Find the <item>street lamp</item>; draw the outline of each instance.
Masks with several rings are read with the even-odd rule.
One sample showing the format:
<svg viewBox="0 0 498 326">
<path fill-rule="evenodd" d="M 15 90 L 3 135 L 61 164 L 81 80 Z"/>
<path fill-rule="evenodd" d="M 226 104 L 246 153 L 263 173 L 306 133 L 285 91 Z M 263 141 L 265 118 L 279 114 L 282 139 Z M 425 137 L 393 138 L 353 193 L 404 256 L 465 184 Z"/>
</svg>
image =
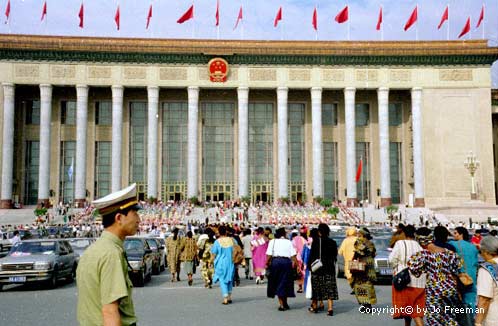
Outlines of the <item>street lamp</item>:
<svg viewBox="0 0 498 326">
<path fill-rule="evenodd" d="M 465 160 L 464 163 L 465 168 L 469 171 L 471 178 L 471 200 L 476 200 L 477 198 L 475 183 L 475 178 L 474 178 L 476 170 L 477 170 L 480 164 L 480 163 L 475 154 L 471 151 L 470 151 Z"/>
</svg>

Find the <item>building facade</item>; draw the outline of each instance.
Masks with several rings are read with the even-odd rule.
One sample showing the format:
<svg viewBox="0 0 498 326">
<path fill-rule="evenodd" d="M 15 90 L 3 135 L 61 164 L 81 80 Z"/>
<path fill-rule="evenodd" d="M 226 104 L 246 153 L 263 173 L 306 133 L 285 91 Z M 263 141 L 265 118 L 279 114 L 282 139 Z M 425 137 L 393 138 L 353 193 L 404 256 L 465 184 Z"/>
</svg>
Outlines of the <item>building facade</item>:
<svg viewBox="0 0 498 326">
<path fill-rule="evenodd" d="M 476 175 L 478 199 L 494 205 L 496 197 L 490 65 L 498 58 L 498 48 L 487 47 L 486 41 L 412 42 L 293 42 L 121 39 L 0 35 L 0 83 L 1 204 L 4 209 L 16 202 L 26 204 L 70 202 L 78 206 L 136 181 L 141 198 L 221 200 L 249 197 L 254 201 L 273 201 L 284 196 L 297 202 L 319 197 L 354 203 L 365 201 L 383 206 L 393 203 L 407 203 L 419 206 L 457 205 L 470 199 L 470 177 L 463 164 L 468 151 L 475 152 L 481 163 Z M 227 60 L 226 82 L 212 81 L 213 71 L 208 64 L 214 57 Z"/>
</svg>

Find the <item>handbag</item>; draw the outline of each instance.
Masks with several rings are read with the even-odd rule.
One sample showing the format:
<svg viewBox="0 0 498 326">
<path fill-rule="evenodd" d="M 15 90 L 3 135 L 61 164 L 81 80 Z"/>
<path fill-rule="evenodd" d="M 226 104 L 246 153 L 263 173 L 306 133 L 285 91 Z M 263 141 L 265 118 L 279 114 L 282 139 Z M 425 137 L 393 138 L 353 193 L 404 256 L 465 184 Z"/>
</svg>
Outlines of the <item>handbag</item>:
<svg viewBox="0 0 498 326">
<path fill-rule="evenodd" d="M 464 267 L 464 272 L 459 274 L 458 277 L 459 281 L 463 286 L 464 287 L 468 287 L 472 285 L 473 284 L 473 280 L 471 276 L 467 273 L 467 269 L 466 265 L 465 260 L 463 257 L 463 252 L 461 246 L 460 241 L 458 241 L 458 245 L 461 253 L 462 253 L 462 259 Z"/>
<path fill-rule="evenodd" d="M 361 273 L 365 272 L 366 268 L 366 263 L 358 260 L 353 260 L 349 262 L 349 268 L 350 272 L 355 273 Z"/>
<path fill-rule="evenodd" d="M 405 268 L 399 272 L 395 275 L 394 274 L 392 282 L 394 287 L 397 291 L 400 291 L 406 288 L 411 281 L 411 277 L 408 268 Z M 405 267 L 407 263 L 407 247 L 406 242 L 402 239 L 405 249 L 405 265 L 404 263 Z"/>
<path fill-rule="evenodd" d="M 233 263 L 237 265 L 237 264 L 241 264 L 244 260 L 244 253 L 242 248 L 233 240 L 233 244 L 232 259 Z"/>
<path fill-rule="evenodd" d="M 321 237 L 319 240 L 319 258 L 313 261 L 311 265 L 311 271 L 314 272 L 315 272 L 323 266 L 323 264 L 321 260 Z"/>
</svg>

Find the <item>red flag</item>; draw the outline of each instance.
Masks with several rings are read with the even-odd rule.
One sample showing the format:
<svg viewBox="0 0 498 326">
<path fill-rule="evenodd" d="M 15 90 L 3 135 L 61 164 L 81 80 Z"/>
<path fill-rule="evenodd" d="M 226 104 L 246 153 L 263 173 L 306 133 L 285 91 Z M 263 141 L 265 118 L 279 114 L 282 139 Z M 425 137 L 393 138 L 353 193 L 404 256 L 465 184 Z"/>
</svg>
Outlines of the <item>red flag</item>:
<svg viewBox="0 0 498 326">
<path fill-rule="evenodd" d="M 236 29 L 239 23 L 243 18 L 243 11 L 242 6 L 241 6 L 239 11 L 236 23 L 234 27 L 234 31 Z"/>
<path fill-rule="evenodd" d="M 360 181 L 362 172 L 362 167 L 363 163 L 362 162 L 362 158 L 360 158 L 360 160 L 357 171 L 355 181 L 358 182 Z"/>
<path fill-rule="evenodd" d="M 149 9 L 146 22 L 146 29 L 148 29 L 150 22 L 150 21 L 152 17 L 152 3 L 149 8 Z"/>
<path fill-rule="evenodd" d="M 11 9 L 10 0 L 8 0 L 7 6 L 6 7 L 5 14 L 7 21 L 10 17 L 10 13 Z"/>
<path fill-rule="evenodd" d="M 84 26 L 84 7 L 83 3 L 82 3 L 80 8 L 78 16 L 80 20 L 79 25 L 80 28 L 83 28 Z"/>
<path fill-rule="evenodd" d="M 409 18 L 404 27 L 404 31 L 406 31 L 417 21 L 418 17 L 418 6 L 416 6 Z"/>
<path fill-rule="evenodd" d="M 274 20 L 274 27 L 277 27 L 279 21 L 282 20 L 282 7 L 280 7 L 278 11 Z"/>
<path fill-rule="evenodd" d="M 441 20 L 438 26 L 438 29 L 440 29 L 446 20 L 447 21 L 449 18 L 449 9 L 447 5 L 446 8 L 441 18 Z"/>
<path fill-rule="evenodd" d="M 315 6 L 312 18 L 312 25 L 315 30 L 316 31 L 318 27 L 317 16 L 317 10 Z"/>
<path fill-rule="evenodd" d="M 215 26 L 219 26 L 219 0 L 217 2 L 216 10 L 216 14 L 215 15 L 216 21 Z"/>
<path fill-rule="evenodd" d="M 42 10 L 41 21 L 43 21 L 47 14 L 47 2 L 45 1 L 43 5 Z"/>
<path fill-rule="evenodd" d="M 347 21 L 348 19 L 348 6 L 345 6 L 345 8 L 339 12 L 335 18 L 335 21 L 338 23 L 343 23 Z"/>
<path fill-rule="evenodd" d="M 469 32 L 471 27 L 470 17 L 468 17 L 467 21 L 458 37 L 459 38 L 460 38 Z"/>
<path fill-rule="evenodd" d="M 181 24 L 193 18 L 194 18 L 194 5 L 193 5 L 178 19 L 177 23 Z"/>
<path fill-rule="evenodd" d="M 380 9 L 377 23 L 376 28 L 376 30 L 380 30 L 381 28 L 381 27 L 383 20 L 383 14 L 382 7 L 380 7 Z"/>
<path fill-rule="evenodd" d="M 479 28 L 481 24 L 484 19 L 484 14 L 485 8 L 483 3 L 482 7 L 476 28 Z"/>
<path fill-rule="evenodd" d="M 120 30 L 120 9 L 119 5 L 118 5 L 115 15 L 114 19 L 117 27 L 117 30 Z"/>
</svg>

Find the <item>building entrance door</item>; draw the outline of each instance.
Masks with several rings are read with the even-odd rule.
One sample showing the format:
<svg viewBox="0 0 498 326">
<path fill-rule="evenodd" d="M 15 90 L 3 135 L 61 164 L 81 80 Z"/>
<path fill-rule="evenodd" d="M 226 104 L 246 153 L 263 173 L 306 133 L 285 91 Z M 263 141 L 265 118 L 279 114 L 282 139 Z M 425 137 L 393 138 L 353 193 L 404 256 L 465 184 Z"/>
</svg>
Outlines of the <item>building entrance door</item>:
<svg viewBox="0 0 498 326">
<path fill-rule="evenodd" d="M 254 202 L 269 202 L 272 200 L 272 196 L 273 186 L 271 182 L 267 183 L 252 183 L 251 186 L 251 201 Z"/>
</svg>

